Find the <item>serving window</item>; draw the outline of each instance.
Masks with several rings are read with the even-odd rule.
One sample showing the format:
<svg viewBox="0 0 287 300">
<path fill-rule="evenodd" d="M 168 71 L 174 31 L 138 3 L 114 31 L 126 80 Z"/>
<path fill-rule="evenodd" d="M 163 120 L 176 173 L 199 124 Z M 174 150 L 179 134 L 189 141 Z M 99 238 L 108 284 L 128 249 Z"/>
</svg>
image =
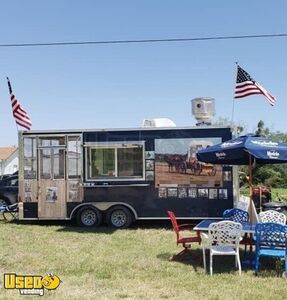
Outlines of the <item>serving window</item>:
<svg viewBox="0 0 287 300">
<path fill-rule="evenodd" d="M 122 143 L 114 144 L 106 143 L 100 144 L 89 145 L 86 150 L 87 152 L 87 179 L 93 180 L 94 179 L 98 180 L 117 179 L 140 179 L 144 178 L 144 143 Z"/>
</svg>

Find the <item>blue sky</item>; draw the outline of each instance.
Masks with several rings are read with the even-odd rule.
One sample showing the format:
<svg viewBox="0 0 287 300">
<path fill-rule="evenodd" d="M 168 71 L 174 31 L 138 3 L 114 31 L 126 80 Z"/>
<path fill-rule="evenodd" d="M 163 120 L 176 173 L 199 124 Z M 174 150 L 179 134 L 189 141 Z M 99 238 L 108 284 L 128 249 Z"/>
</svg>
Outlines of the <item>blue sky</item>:
<svg viewBox="0 0 287 300">
<path fill-rule="evenodd" d="M 247 127 L 248 131 L 253 131 L 261 118 L 271 130 L 286 131 L 287 93 L 286 83 L 287 75 L 287 38 L 272 38 L 270 39 L 257 39 L 141 44 L 87 45 L 81 46 L 0 48 L 0 146 L 17 145 L 17 132 L 11 109 L 6 79 L 9 75 L 15 95 L 32 118 L 33 130 L 50 129 L 112 128 L 140 127 L 144 118 L 166 117 L 171 119 L 179 126 L 192 126 L 196 123 L 191 114 L 190 99 L 201 96 L 215 97 L 216 102 L 216 118 L 231 118 L 236 73 L 235 60 L 256 80 L 277 98 L 276 106 L 272 108 L 262 96 L 254 96 L 235 101 L 234 121 Z M 197 1 L 145 0 L 147 1 L 125 0 L 120 1 L 64 0 L 37 1 L 33 0 L 1 1 L 0 20 L 0 44 L 21 43 L 153 39 L 287 33 L 287 2 L 283 0 L 273 1 L 215 1 L 209 0 Z"/>
</svg>

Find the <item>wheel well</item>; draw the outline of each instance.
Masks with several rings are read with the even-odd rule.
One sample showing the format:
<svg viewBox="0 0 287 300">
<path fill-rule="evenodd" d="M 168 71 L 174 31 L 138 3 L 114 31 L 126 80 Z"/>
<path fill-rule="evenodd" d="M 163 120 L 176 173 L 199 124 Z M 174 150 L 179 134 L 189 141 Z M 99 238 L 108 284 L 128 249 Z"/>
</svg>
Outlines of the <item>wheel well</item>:
<svg viewBox="0 0 287 300">
<path fill-rule="evenodd" d="M 103 215 L 104 218 L 105 216 L 109 209 L 110 209 L 116 206 L 123 206 L 128 209 L 129 209 L 134 220 L 136 220 L 138 217 L 136 212 L 134 208 L 128 204 L 120 202 L 90 202 L 88 203 L 82 203 L 75 207 L 72 211 L 70 215 L 70 219 L 74 219 L 76 216 L 78 211 L 83 207 L 87 206 L 88 207 L 92 207 L 90 206 L 97 208 Z"/>
<path fill-rule="evenodd" d="M 91 203 L 84 203 L 86 204 L 81 204 L 75 207 L 72 211 L 70 215 L 70 219 L 75 219 L 79 210 L 83 207 L 91 207 L 91 206 L 95 207 L 96 206 L 89 204 Z"/>
</svg>

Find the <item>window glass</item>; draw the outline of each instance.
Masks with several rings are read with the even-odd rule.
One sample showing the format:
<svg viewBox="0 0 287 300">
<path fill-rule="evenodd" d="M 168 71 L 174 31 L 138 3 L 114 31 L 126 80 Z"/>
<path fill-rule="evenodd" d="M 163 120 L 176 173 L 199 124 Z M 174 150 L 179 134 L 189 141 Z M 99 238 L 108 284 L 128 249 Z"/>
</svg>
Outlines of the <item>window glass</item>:
<svg viewBox="0 0 287 300">
<path fill-rule="evenodd" d="M 143 176 L 143 158 L 142 147 L 138 148 L 122 148 L 118 149 L 118 175 L 119 177 L 132 176 Z"/>
<path fill-rule="evenodd" d="M 91 149 L 91 176 L 92 178 L 101 177 L 114 177 L 115 175 L 115 149 L 105 148 L 107 149 Z"/>
<path fill-rule="evenodd" d="M 42 138 L 39 138 L 40 156 L 40 179 L 64 179 L 65 177 L 65 137 L 46 137 Z"/>
<path fill-rule="evenodd" d="M 124 144 L 114 144 L 116 145 L 92 147 L 88 150 L 89 178 L 92 179 L 117 178 L 142 178 L 144 169 L 143 168 L 143 145 L 139 144 L 138 145 Z"/>
<path fill-rule="evenodd" d="M 6 179 L 5 186 L 16 186 L 17 188 L 18 184 L 18 178 L 16 177 L 11 177 L 13 178 L 9 178 L 7 181 Z"/>
<path fill-rule="evenodd" d="M 81 144 L 80 137 L 68 137 L 68 174 L 69 178 L 80 178 L 81 176 L 82 171 L 81 166 Z"/>
<path fill-rule="evenodd" d="M 42 179 L 51 179 L 51 158 L 52 160 L 51 153 L 52 149 L 41 149 L 40 152 L 40 162 L 41 160 L 40 167 L 40 175 Z"/>
<path fill-rule="evenodd" d="M 58 137 L 52 138 L 47 137 L 43 138 L 39 138 L 39 146 L 43 147 L 54 146 L 60 146 L 65 145 L 65 137 Z"/>
<path fill-rule="evenodd" d="M 54 179 L 63 179 L 64 177 L 64 149 L 53 149 L 53 169 Z"/>
<path fill-rule="evenodd" d="M 36 166 L 37 168 L 36 161 L 36 138 L 24 138 L 24 178 L 27 179 L 36 179 Z"/>
</svg>

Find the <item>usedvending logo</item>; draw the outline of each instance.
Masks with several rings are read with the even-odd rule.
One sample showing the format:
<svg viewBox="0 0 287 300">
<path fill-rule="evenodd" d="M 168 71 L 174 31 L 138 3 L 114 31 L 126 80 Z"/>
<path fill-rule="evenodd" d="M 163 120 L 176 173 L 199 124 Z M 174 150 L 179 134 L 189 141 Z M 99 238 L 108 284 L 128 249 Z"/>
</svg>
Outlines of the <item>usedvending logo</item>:
<svg viewBox="0 0 287 300">
<path fill-rule="evenodd" d="M 4 273 L 4 289 L 18 289 L 21 295 L 34 295 L 43 296 L 45 290 L 53 290 L 57 289 L 61 282 L 60 278 L 56 275 L 50 273 L 44 276 L 30 275 L 18 275 L 14 273 Z"/>
</svg>

